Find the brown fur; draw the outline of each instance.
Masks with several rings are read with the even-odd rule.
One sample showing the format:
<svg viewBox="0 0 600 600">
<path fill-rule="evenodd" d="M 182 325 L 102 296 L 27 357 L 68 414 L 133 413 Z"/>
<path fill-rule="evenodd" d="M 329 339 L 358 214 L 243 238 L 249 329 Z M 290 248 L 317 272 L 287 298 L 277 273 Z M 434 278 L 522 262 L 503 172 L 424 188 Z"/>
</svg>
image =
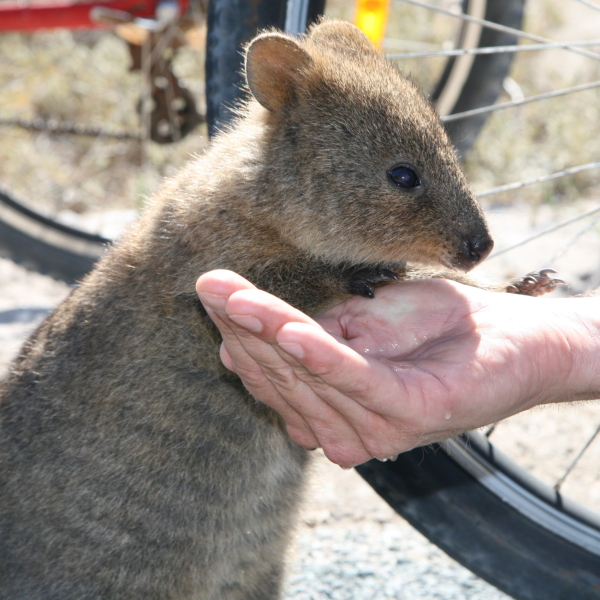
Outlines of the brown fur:
<svg viewBox="0 0 600 600">
<path fill-rule="evenodd" d="M 377 54 L 362 34 L 348 24 L 325 22 L 299 43 L 276 33 L 261 35 L 248 49 L 249 88 L 265 107 L 252 99 L 235 127 L 217 138 L 208 152 L 166 183 L 134 230 L 105 256 L 95 269 L 28 341 L 0 387 L 0 598 L 5 600 L 276 599 L 280 593 L 283 557 L 301 490 L 307 454 L 290 440 L 277 414 L 253 400 L 236 377 L 224 369 L 219 360 L 219 335 L 194 293 L 198 275 L 214 268 L 232 269 L 311 315 L 348 296 L 354 281 L 390 268 L 400 277 L 410 277 L 407 261 L 469 269 L 477 261 L 465 259 L 465 244 L 476 237 L 491 246 L 482 214 L 459 168 L 453 151 L 434 111 L 415 87 Z M 424 185 L 407 192 L 390 183 L 387 172 L 400 162 L 417 166 Z"/>
</svg>

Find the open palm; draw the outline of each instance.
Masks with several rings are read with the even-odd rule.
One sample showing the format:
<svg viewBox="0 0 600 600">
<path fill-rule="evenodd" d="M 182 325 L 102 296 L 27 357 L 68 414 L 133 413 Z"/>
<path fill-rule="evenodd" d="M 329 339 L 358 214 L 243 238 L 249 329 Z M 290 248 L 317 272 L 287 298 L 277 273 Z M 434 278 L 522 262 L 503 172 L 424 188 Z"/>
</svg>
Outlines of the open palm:
<svg viewBox="0 0 600 600">
<path fill-rule="evenodd" d="M 385 459 L 419 445 L 441 440 L 463 431 L 491 423 L 542 402 L 558 401 L 560 394 L 575 395 L 569 389 L 573 366 L 572 349 L 563 329 L 568 316 L 561 313 L 561 302 L 488 292 L 441 279 L 398 283 L 377 289 L 375 300 L 355 296 L 336 306 L 314 320 L 231 272 L 215 271 L 201 276 L 197 287 L 200 297 L 223 334 L 222 360 L 226 366 L 239 374 L 250 393 L 282 414 L 292 439 L 306 447 L 322 447 L 329 459 L 347 468 L 374 457 Z"/>
</svg>

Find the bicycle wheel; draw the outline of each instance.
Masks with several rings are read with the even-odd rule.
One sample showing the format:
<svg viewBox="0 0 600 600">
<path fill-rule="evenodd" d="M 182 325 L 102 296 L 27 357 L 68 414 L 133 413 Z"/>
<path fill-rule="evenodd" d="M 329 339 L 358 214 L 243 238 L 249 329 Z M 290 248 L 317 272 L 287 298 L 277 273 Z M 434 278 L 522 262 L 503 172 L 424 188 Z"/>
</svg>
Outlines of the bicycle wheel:
<svg viewBox="0 0 600 600">
<path fill-rule="evenodd" d="M 462 9 L 459 14 L 476 19 L 472 22 L 451 17 L 448 12 L 438 15 L 434 12 L 427 13 L 420 2 L 412 3 L 395 2 L 391 4 L 386 36 L 383 42 L 383 50 L 390 60 L 396 62 L 395 43 L 402 49 L 425 49 L 446 46 L 466 50 L 484 47 L 511 45 L 517 42 L 516 36 L 507 30 L 500 31 L 484 27 L 476 20 L 480 19 L 518 30 L 522 25 L 525 0 L 467 0 L 462 2 L 438 2 L 436 6 L 451 8 L 458 3 Z M 403 60 L 399 67 L 414 78 L 429 95 L 442 117 L 494 104 L 503 89 L 503 82 L 510 69 L 513 54 L 500 53 L 484 55 L 465 54 L 453 57 L 439 59 L 436 68 L 425 68 L 423 61 Z M 469 117 L 447 124 L 446 129 L 460 156 L 468 152 L 485 122 L 487 114 Z M 334 16 L 351 17 L 346 3 L 330 0 L 326 3 Z"/>
<path fill-rule="evenodd" d="M 29 209 L 0 190 L 0 255 L 28 268 L 63 280 L 69 283 L 74 283 L 88 273 L 111 240 L 63 225 Z"/>
</svg>

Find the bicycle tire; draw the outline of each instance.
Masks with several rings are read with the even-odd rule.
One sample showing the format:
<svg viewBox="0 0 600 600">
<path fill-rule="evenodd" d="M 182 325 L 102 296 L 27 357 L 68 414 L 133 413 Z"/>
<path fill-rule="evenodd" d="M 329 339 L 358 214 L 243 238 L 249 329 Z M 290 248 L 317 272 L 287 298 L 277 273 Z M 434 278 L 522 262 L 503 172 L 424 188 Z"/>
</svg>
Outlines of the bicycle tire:
<svg viewBox="0 0 600 600">
<path fill-rule="evenodd" d="M 7 192 L 0 192 L 0 255 L 30 269 L 73 284 L 90 271 L 111 240 L 65 225 L 34 210 Z M 258 29 L 270 26 L 284 28 L 286 1 L 258 2 L 239 0 L 235 2 L 210 2 L 209 7 L 209 29 L 207 37 L 207 61 L 206 65 L 207 109 L 211 133 L 215 132 L 220 124 L 231 119 L 231 109 L 240 96 L 242 83 L 240 46 L 254 36 Z"/>
<path fill-rule="evenodd" d="M 0 256 L 7 258 L 32 270 L 45 274 L 72 284 L 84 277 L 92 268 L 112 240 L 63 225 L 28 208 L 8 194 L 0 190 Z"/>
<path fill-rule="evenodd" d="M 285 22 L 286 0 L 276 0 L 249 2 L 245 0 L 223 0 L 209 3 L 207 26 L 206 59 L 206 88 L 207 122 L 210 136 L 214 135 L 234 119 L 235 107 L 244 98 L 243 63 L 242 48 L 253 38 L 257 31 L 270 26 L 283 29 Z"/>
<path fill-rule="evenodd" d="M 600 516 L 565 498 L 529 474 L 495 448 L 481 434 L 473 433 L 427 448 L 418 448 L 399 456 L 396 462 L 382 463 L 374 460 L 357 467 L 359 474 L 400 514 L 419 531 L 453 558 L 486 581 L 518 600 L 595 600 L 600 598 Z"/>
</svg>

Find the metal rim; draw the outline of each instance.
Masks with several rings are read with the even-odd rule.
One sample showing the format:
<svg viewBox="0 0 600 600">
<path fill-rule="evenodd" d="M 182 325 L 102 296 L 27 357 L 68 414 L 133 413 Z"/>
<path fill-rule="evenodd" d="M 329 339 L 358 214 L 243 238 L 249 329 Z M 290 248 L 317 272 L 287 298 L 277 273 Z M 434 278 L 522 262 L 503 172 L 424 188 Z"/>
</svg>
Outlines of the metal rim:
<svg viewBox="0 0 600 600">
<path fill-rule="evenodd" d="M 491 444 L 480 432 L 468 432 L 470 433 L 439 443 L 448 456 L 472 476 L 483 486 L 503 501 L 535 523 L 558 536 L 600 557 L 600 515 L 571 499 L 562 495 L 521 467 Z"/>
</svg>

